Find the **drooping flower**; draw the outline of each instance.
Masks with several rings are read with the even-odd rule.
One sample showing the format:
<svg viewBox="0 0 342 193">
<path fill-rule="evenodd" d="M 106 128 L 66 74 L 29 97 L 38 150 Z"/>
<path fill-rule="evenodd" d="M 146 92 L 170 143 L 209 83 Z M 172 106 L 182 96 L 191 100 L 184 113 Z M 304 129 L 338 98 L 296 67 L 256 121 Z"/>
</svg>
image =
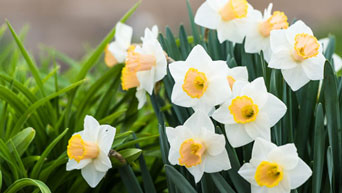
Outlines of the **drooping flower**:
<svg viewBox="0 0 342 193">
<path fill-rule="evenodd" d="M 229 143 L 234 147 L 239 147 L 249 143 L 259 137 L 270 141 L 270 128 L 276 124 L 284 115 L 287 109 L 285 104 L 272 94 L 268 93 L 263 78 L 258 78 L 250 83 L 243 81 L 236 81 L 233 87 L 232 96 L 213 113 L 212 117 L 217 121 L 224 124 Z"/>
<path fill-rule="evenodd" d="M 186 61 L 178 61 L 174 62 L 169 65 L 170 72 L 175 82 L 172 92 L 171 99 L 174 104 L 185 107 L 191 107 L 196 110 L 201 109 L 202 111 L 209 112 L 214 106 L 222 103 L 231 93 L 227 79 L 227 75 L 226 73 L 228 68 L 225 61 L 213 61 L 203 48 L 202 46 L 198 45 L 193 48 Z"/>
<path fill-rule="evenodd" d="M 240 169 L 238 173 L 251 184 L 251 192 L 254 193 L 264 192 L 273 193 L 271 192 L 280 193 L 290 193 L 291 189 L 295 189 L 300 186 L 311 176 L 312 172 L 310 168 L 303 160 L 298 157 L 297 150 L 294 144 L 289 144 L 278 146 L 272 143 L 259 138 L 255 140 L 252 152 L 252 157 L 249 163 L 245 163 Z"/>
<path fill-rule="evenodd" d="M 332 56 L 332 57 L 334 64 L 334 68 L 336 72 L 340 71 L 342 68 L 342 58 L 338 55 L 335 53 Z M 325 51 L 326 51 L 329 43 L 329 38 L 322 38 L 324 39 L 320 39 L 319 42 L 323 48 L 324 50 Z"/>
<path fill-rule="evenodd" d="M 289 25 L 287 20 L 287 16 L 283 13 L 285 12 L 276 11 L 272 13 L 272 2 L 265 11 L 263 17 L 261 12 L 256 10 L 259 14 L 255 14 L 255 18 L 250 22 L 250 28 L 247 32 L 245 43 L 245 51 L 248 53 L 258 53 L 263 51 L 264 57 L 267 62 L 269 62 L 272 53 L 271 50 L 270 38 L 270 34 L 272 30 L 287 29 Z"/>
<path fill-rule="evenodd" d="M 242 43 L 245 36 L 247 32 L 249 20 L 253 20 L 258 13 L 253 8 L 246 0 L 206 0 L 200 7 L 197 12 L 195 16 L 195 23 L 201 26 L 211 29 L 217 29 L 218 38 L 221 43 L 227 40 L 236 43 Z"/>
<path fill-rule="evenodd" d="M 230 88 L 233 89 L 233 87 L 234 83 L 238 80 L 243 81 L 248 81 L 248 72 L 246 67 L 244 66 L 239 66 L 232 68 L 228 68 L 227 73 L 227 78 Z"/>
<path fill-rule="evenodd" d="M 108 154 L 112 146 L 114 140 L 116 129 L 109 125 L 100 125 L 94 118 L 90 116 L 86 116 L 84 120 L 84 130 L 76 133 L 71 137 L 68 143 L 67 150 L 67 154 L 69 159 L 66 165 L 66 170 L 68 171 L 76 169 L 81 169 L 81 173 L 83 177 L 86 181 L 91 187 L 96 187 L 100 180 L 104 177 L 106 173 L 112 166 L 111 162 L 108 156 Z"/>
<path fill-rule="evenodd" d="M 196 183 L 199 182 L 202 177 L 204 172 L 209 173 L 213 173 L 230 169 L 231 167 L 227 152 L 225 148 L 225 139 L 223 135 L 216 134 L 214 126 L 208 115 L 207 115 L 199 111 L 193 114 L 184 124 L 175 128 L 167 127 L 166 132 L 167 137 L 170 144 L 169 159 L 170 164 L 185 166 L 189 172 L 193 175 Z"/>
<path fill-rule="evenodd" d="M 323 72 L 324 68 L 325 58 L 322 53 L 322 49 L 316 38 L 313 34 L 310 28 L 301 21 L 297 21 L 295 24 L 291 25 L 288 29 L 284 30 L 275 30 L 271 31 L 271 44 L 272 54 L 271 59 L 269 63 L 269 68 L 281 69 L 282 74 L 285 80 L 294 92 L 299 89 L 306 84 L 311 80 L 319 80 L 323 79 Z"/>
<path fill-rule="evenodd" d="M 166 74 L 167 63 L 165 54 L 160 44 L 157 39 L 158 31 L 156 25 L 152 30 L 146 29 L 145 32 L 145 36 L 142 38 L 143 42 L 141 46 L 137 45 L 133 48 L 129 50 L 126 59 L 125 66 L 122 71 L 121 83 L 123 90 L 127 90 L 131 88 L 137 88 L 136 96 L 139 101 L 139 109 L 142 107 L 146 100 L 145 92 L 151 95 L 154 87 L 155 83 L 161 80 Z"/>
<path fill-rule="evenodd" d="M 115 40 L 106 46 L 104 60 L 106 64 L 108 67 L 112 67 L 118 63 L 122 63 L 124 62 L 127 55 L 127 51 L 131 45 L 131 41 L 133 32 L 133 28 L 123 23 L 120 22 L 116 24 Z"/>
</svg>

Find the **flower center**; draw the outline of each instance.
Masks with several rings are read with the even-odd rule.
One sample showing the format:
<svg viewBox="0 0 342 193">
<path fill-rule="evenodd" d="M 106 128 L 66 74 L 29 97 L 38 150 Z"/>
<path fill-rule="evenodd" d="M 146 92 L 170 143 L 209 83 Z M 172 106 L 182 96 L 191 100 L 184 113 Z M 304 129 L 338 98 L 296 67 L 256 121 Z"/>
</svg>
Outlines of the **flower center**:
<svg viewBox="0 0 342 193">
<path fill-rule="evenodd" d="M 245 0 L 231 0 L 225 4 L 223 8 L 219 11 L 219 13 L 223 21 L 230 21 L 234 19 L 241 18 L 243 18 L 247 16 L 248 8 L 248 2 Z"/>
<path fill-rule="evenodd" d="M 284 12 L 276 11 L 275 11 L 271 17 L 270 17 L 265 21 L 259 24 L 259 30 L 262 36 L 267 37 L 269 36 L 271 31 L 274 30 L 283 29 L 287 29 L 289 25 L 287 19 L 288 19 Z"/>
<path fill-rule="evenodd" d="M 67 154 L 70 159 L 73 159 L 79 162 L 84 159 L 92 159 L 97 157 L 99 152 L 99 149 L 97 144 L 92 142 L 84 141 L 82 138 L 80 134 L 77 134 L 72 136 L 68 143 L 67 150 Z"/>
<path fill-rule="evenodd" d="M 156 65 L 156 59 L 154 55 L 145 54 L 141 54 L 134 51 L 135 50 L 135 46 L 134 48 L 129 48 L 128 51 L 126 59 L 126 63 L 127 69 L 128 67 L 130 71 L 144 71 L 149 70 L 154 66 Z"/>
<path fill-rule="evenodd" d="M 125 66 L 122 70 L 121 77 L 121 85 L 123 90 L 127 90 L 131 88 L 138 87 L 140 84 L 138 79 L 136 75 L 136 71 L 134 70 L 131 71 L 130 69 Z"/>
<path fill-rule="evenodd" d="M 204 145 L 200 142 L 196 141 L 193 139 L 186 139 L 181 145 L 179 152 L 180 153 L 179 164 L 188 168 L 195 166 L 201 163 L 202 161 L 202 156 L 204 153 L 206 149 Z"/>
<path fill-rule="evenodd" d="M 231 105 L 228 107 L 236 123 L 242 123 L 242 124 L 254 121 L 256 118 L 258 114 L 258 107 L 257 105 L 253 103 L 253 101 L 250 97 L 246 96 L 237 96 L 234 100 L 233 98 Z"/>
<path fill-rule="evenodd" d="M 227 76 L 227 78 L 230 88 L 233 89 L 233 84 L 234 84 L 236 80 L 231 76 Z"/>
<path fill-rule="evenodd" d="M 202 97 L 206 90 L 208 86 L 208 82 L 205 73 L 201 72 L 200 73 L 197 69 L 191 68 L 187 71 L 187 72 L 185 76 L 184 82 L 182 86 L 183 89 L 187 94 L 188 95 L 193 98 L 198 98 Z"/>
<path fill-rule="evenodd" d="M 312 35 L 301 33 L 302 34 L 297 34 L 295 37 L 295 42 L 294 49 L 295 49 L 292 55 L 294 59 L 295 60 L 299 62 L 303 61 L 304 60 L 315 56 L 318 55 L 320 46 L 316 38 Z"/>
<path fill-rule="evenodd" d="M 105 49 L 105 54 L 104 59 L 105 63 L 108 67 L 112 67 L 118 63 L 117 59 L 115 57 L 108 48 L 108 44 Z"/>
<path fill-rule="evenodd" d="M 265 161 L 262 161 L 259 165 L 256 170 L 256 172 L 254 177 L 256 181 L 259 186 L 265 186 L 269 188 L 276 187 L 283 178 L 283 170 L 277 163 L 273 163 Z"/>
</svg>

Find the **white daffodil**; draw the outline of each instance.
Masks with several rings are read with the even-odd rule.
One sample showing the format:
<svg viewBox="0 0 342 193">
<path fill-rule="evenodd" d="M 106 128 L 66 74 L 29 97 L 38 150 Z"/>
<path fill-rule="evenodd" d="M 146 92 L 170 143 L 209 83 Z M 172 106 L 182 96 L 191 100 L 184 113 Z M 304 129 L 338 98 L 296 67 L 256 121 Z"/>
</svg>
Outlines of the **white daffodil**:
<svg viewBox="0 0 342 193">
<path fill-rule="evenodd" d="M 297 21 L 295 24 L 291 25 L 288 29 L 284 30 L 275 30 L 271 31 L 271 44 L 272 54 L 271 59 L 268 66 L 271 68 L 280 69 L 285 80 L 294 92 L 299 89 L 306 84 L 311 80 L 319 80 L 323 79 L 323 72 L 324 68 L 325 58 L 322 53 L 322 49 L 316 38 L 313 34 L 310 28 L 301 21 Z"/>
<path fill-rule="evenodd" d="M 129 50 L 126 58 L 126 62 L 125 66 L 122 71 L 121 81 L 123 90 L 127 90 L 131 88 L 137 87 L 137 91 L 136 96 L 139 100 L 139 104 L 138 108 L 142 107 L 146 100 L 145 92 L 152 95 L 153 90 L 155 83 L 159 81 L 166 75 L 167 63 L 166 57 L 164 52 L 160 44 L 157 39 L 158 30 L 155 26 L 152 30 L 147 29 L 145 32 L 145 36 L 142 38 L 143 42 L 141 46 L 139 45 L 135 46 L 134 48 Z"/>
<path fill-rule="evenodd" d="M 116 26 L 115 39 L 116 40 L 107 45 L 106 49 L 105 50 L 105 55 L 104 59 L 107 66 L 111 67 L 118 63 L 123 63 L 125 60 L 127 55 L 127 51 L 131 45 L 131 41 L 133 32 L 133 28 L 123 23 L 119 22 Z"/>
<path fill-rule="evenodd" d="M 66 170 L 68 171 L 76 169 L 81 169 L 81 173 L 83 177 L 86 181 L 91 187 L 96 187 L 100 180 L 104 177 L 106 173 L 112 166 L 111 162 L 108 156 L 108 154 L 112 146 L 114 140 L 116 129 L 109 125 L 100 125 L 94 118 L 90 116 L 86 116 L 84 122 L 84 130 L 80 132 L 74 134 L 70 139 L 68 143 L 67 149 L 67 153 L 69 160 L 66 165 Z"/>
<path fill-rule="evenodd" d="M 335 52 L 332 57 L 333 58 L 334 66 L 336 72 L 340 71 L 342 68 L 342 59 L 339 55 L 338 56 Z M 322 46 L 325 52 L 329 43 L 329 38 L 323 38 L 325 39 L 320 39 L 319 42 Z"/>
<path fill-rule="evenodd" d="M 289 25 L 287 20 L 287 16 L 282 12 L 278 11 L 272 12 L 272 2 L 265 11 L 263 17 L 261 13 L 262 12 L 255 10 L 259 14 L 255 14 L 254 19 L 250 23 L 250 29 L 247 31 L 245 43 L 245 51 L 248 53 L 258 53 L 263 50 L 264 57 L 267 62 L 269 62 L 272 53 L 271 51 L 270 36 L 270 32 L 273 30 L 283 29 L 287 29 Z"/>
<path fill-rule="evenodd" d="M 228 68 L 228 69 L 226 74 L 229 85 L 232 90 L 233 88 L 234 83 L 238 80 L 241 81 L 248 81 L 248 72 L 246 67 L 244 66 L 239 66 L 232 68 Z"/>
<path fill-rule="evenodd" d="M 231 93 L 227 79 L 227 74 L 226 74 L 228 67 L 225 61 L 213 61 L 203 48 L 202 46 L 198 45 L 193 48 L 186 61 L 178 61 L 174 62 L 169 65 L 170 72 L 175 82 L 175 84 L 172 91 L 171 100 L 174 104 L 185 107 L 191 107 L 197 110 L 199 109 L 205 112 L 209 112 L 214 106 L 222 103 Z"/>
<path fill-rule="evenodd" d="M 312 172 L 310 168 L 303 160 L 298 157 L 297 150 L 294 144 L 288 144 L 280 146 L 279 147 L 272 143 L 259 138 L 253 144 L 252 157 L 249 163 L 245 163 L 240 169 L 238 173 L 251 184 L 251 193 L 290 193 L 291 189 L 295 189 L 302 185 L 311 176 Z"/>
<path fill-rule="evenodd" d="M 167 137 L 170 144 L 170 149 L 168 159 L 171 164 L 185 166 L 189 172 L 193 175 L 196 183 L 199 182 L 202 177 L 204 172 L 209 173 L 213 173 L 230 169 L 231 167 L 227 152 L 225 148 L 225 139 L 223 135 L 216 134 L 214 126 L 208 115 L 207 115 L 199 111 L 193 114 L 183 125 L 175 128 L 167 127 L 166 132 Z"/>
<path fill-rule="evenodd" d="M 222 105 L 213 113 L 212 117 L 217 121 L 224 124 L 228 140 L 233 147 L 239 147 L 249 143 L 259 137 L 270 141 L 270 128 L 276 124 L 284 115 L 287 109 L 285 104 L 272 94 L 268 93 L 263 78 L 258 78 L 250 83 L 243 81 L 236 81 L 233 86 L 232 95 L 227 102 Z"/>
<path fill-rule="evenodd" d="M 197 12 L 195 16 L 195 23 L 201 26 L 211 29 L 217 29 L 218 38 L 221 43 L 227 40 L 236 43 L 242 43 L 245 36 L 249 27 L 249 21 L 254 19 L 258 13 L 253 8 L 246 0 L 206 0 L 200 7 Z"/>
</svg>

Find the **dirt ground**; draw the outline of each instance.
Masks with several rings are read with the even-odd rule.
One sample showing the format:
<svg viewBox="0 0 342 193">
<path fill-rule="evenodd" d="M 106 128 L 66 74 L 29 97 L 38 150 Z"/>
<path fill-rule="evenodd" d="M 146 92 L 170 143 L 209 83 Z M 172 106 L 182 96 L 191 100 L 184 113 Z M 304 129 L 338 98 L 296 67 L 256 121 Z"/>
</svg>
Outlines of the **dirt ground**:
<svg viewBox="0 0 342 193">
<path fill-rule="evenodd" d="M 25 45 L 36 54 L 41 44 L 56 48 L 61 51 L 75 58 L 80 57 L 84 52 L 85 43 L 91 46 L 96 45 L 119 19 L 137 0 L 0 0 L 0 18 L 1 24 L 6 17 L 13 25 L 17 31 L 25 24 L 30 24 L 30 30 Z M 151 26 L 157 23 L 161 31 L 168 24 L 174 31 L 181 22 L 188 26 L 188 18 L 185 0 L 143 0 L 142 4 L 138 10 L 128 22 L 128 23 L 134 27 L 134 34 L 137 38 L 141 35 L 145 26 Z M 342 16 L 342 0 L 273 0 L 275 10 L 280 10 L 285 11 L 289 18 L 300 18 L 314 28 L 318 28 L 330 22 L 339 20 Z M 255 7 L 263 10 L 268 4 L 270 0 L 248 0 Z M 193 9 L 196 10 L 204 0 L 190 0 Z"/>
</svg>

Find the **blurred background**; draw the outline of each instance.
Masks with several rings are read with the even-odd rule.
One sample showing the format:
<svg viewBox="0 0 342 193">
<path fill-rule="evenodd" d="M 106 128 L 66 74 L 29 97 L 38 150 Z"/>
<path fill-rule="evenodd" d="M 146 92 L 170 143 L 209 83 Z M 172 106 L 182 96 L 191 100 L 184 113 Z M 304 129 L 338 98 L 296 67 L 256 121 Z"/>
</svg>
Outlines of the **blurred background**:
<svg viewBox="0 0 342 193">
<path fill-rule="evenodd" d="M 0 0 L 0 23 L 3 23 L 6 17 L 18 32 L 27 23 L 30 28 L 26 38 L 25 44 L 28 49 L 36 55 L 39 51 L 42 45 L 55 48 L 78 60 L 85 52 L 86 48 L 92 47 L 96 46 L 122 16 L 137 0 Z M 330 33 L 336 35 L 338 44 L 337 51 L 341 56 L 342 48 L 340 45 L 342 40 L 342 0 L 273 0 L 274 10 L 284 11 L 288 16 L 290 22 L 295 18 L 299 18 L 305 21 L 308 25 L 312 27 L 318 37 L 325 37 Z M 158 25 L 160 30 L 164 33 L 164 28 L 167 24 L 175 33 L 180 23 L 182 23 L 188 26 L 188 16 L 185 0 L 144 0 L 134 15 L 127 22 L 134 27 L 134 35 L 136 40 L 142 35 L 145 27 L 150 27 L 154 24 Z M 264 10 L 271 1 L 267 0 L 249 0 L 249 3 L 259 10 Z M 194 11 L 205 1 L 203 0 L 189 0 Z"/>
</svg>

